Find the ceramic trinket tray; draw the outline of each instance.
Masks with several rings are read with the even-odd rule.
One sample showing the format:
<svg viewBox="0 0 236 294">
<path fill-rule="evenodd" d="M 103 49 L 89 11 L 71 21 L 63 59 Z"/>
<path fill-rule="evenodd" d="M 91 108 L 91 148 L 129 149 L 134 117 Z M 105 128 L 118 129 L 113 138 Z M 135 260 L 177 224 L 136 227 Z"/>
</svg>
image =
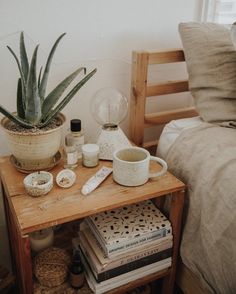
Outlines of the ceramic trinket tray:
<svg viewBox="0 0 236 294">
<path fill-rule="evenodd" d="M 25 187 L 26 191 L 29 195 L 37 197 L 43 195 L 47 194 L 52 188 L 53 186 L 53 176 L 51 173 L 44 171 L 38 171 L 40 172 L 35 172 L 30 174 L 24 178 L 23 183 Z"/>
<path fill-rule="evenodd" d="M 63 169 L 58 173 L 56 177 L 56 181 L 57 185 L 63 188 L 67 188 L 71 187 L 74 183 L 76 179 L 76 175 L 72 170 L 68 169 Z"/>
</svg>

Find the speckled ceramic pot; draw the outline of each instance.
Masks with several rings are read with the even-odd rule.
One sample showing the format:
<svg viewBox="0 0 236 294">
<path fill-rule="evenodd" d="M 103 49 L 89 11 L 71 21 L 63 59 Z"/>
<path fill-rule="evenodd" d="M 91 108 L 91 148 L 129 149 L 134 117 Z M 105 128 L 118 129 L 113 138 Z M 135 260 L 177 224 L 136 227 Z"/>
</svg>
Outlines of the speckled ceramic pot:
<svg viewBox="0 0 236 294">
<path fill-rule="evenodd" d="M 15 132 L 10 130 L 5 127 L 9 121 L 9 119 L 5 117 L 1 120 L 1 126 L 3 127 L 8 143 L 9 148 L 14 158 L 13 164 L 21 171 L 26 171 L 47 170 L 54 166 L 55 160 L 55 156 L 60 148 L 62 135 L 62 128 L 65 121 L 65 116 L 62 114 L 57 115 L 61 121 L 61 125 L 53 129 L 45 131 L 34 133 Z"/>
</svg>

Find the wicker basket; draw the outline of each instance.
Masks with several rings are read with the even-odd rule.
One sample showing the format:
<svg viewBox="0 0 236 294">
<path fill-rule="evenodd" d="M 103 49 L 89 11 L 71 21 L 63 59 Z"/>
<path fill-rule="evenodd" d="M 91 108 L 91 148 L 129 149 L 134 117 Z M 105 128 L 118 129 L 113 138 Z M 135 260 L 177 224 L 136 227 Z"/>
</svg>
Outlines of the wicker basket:
<svg viewBox="0 0 236 294">
<path fill-rule="evenodd" d="M 68 271 L 68 267 L 70 263 L 70 258 L 66 251 L 60 248 L 55 247 L 51 247 L 41 252 L 35 257 L 34 262 L 34 273 L 40 284 L 47 287 L 55 287 L 64 283 L 67 277 Z"/>
</svg>

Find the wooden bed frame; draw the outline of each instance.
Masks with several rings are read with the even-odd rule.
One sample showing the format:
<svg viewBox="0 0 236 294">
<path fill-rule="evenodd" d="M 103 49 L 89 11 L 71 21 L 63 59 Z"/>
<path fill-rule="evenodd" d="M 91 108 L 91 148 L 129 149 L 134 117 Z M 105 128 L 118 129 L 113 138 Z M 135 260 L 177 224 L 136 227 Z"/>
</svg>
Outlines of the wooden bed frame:
<svg viewBox="0 0 236 294">
<path fill-rule="evenodd" d="M 164 125 L 172 120 L 177 119 L 191 117 L 198 115 L 194 107 L 189 107 L 177 109 L 169 111 L 164 111 L 153 113 L 146 113 L 146 104 L 148 97 L 159 96 L 169 94 L 179 93 L 189 91 L 188 86 L 188 80 L 182 80 L 168 81 L 156 84 L 150 84 L 148 80 L 148 66 L 155 64 L 161 64 L 181 62 L 185 62 L 184 53 L 182 49 L 162 52 L 134 51 L 132 57 L 132 77 L 131 86 L 130 109 L 130 139 L 137 145 L 149 149 L 156 150 L 158 140 L 144 142 L 144 133 L 147 128 L 157 125 Z M 186 294 L 205 294 L 209 292 L 202 287 L 199 279 L 180 261 L 178 262 L 176 282 L 180 289 Z"/>
<path fill-rule="evenodd" d="M 155 125 L 162 125 L 167 123 L 174 119 L 177 119 L 196 116 L 197 113 L 194 107 L 189 107 L 167 111 L 145 114 L 146 99 L 150 97 L 185 92 L 189 91 L 188 88 L 188 80 L 168 81 L 157 84 L 148 84 L 148 66 L 156 64 L 164 64 L 168 63 L 185 62 L 183 50 L 172 50 L 174 51 L 160 52 L 134 51 L 132 57 L 132 77 L 131 86 L 130 109 L 130 139 L 137 145 L 146 148 L 157 146 L 158 140 L 146 142 L 144 142 L 144 130 Z"/>
</svg>

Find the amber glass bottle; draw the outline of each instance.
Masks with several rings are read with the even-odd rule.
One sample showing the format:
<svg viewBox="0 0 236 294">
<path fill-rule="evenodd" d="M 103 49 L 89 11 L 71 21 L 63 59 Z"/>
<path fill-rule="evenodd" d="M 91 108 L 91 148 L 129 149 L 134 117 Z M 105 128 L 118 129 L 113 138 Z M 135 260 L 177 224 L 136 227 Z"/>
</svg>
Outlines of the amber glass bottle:
<svg viewBox="0 0 236 294">
<path fill-rule="evenodd" d="M 75 250 L 73 257 L 72 264 L 70 268 L 70 284 L 73 288 L 78 289 L 82 287 L 84 283 L 84 269 L 83 265 L 81 261 L 80 254 L 78 250 Z"/>
</svg>

